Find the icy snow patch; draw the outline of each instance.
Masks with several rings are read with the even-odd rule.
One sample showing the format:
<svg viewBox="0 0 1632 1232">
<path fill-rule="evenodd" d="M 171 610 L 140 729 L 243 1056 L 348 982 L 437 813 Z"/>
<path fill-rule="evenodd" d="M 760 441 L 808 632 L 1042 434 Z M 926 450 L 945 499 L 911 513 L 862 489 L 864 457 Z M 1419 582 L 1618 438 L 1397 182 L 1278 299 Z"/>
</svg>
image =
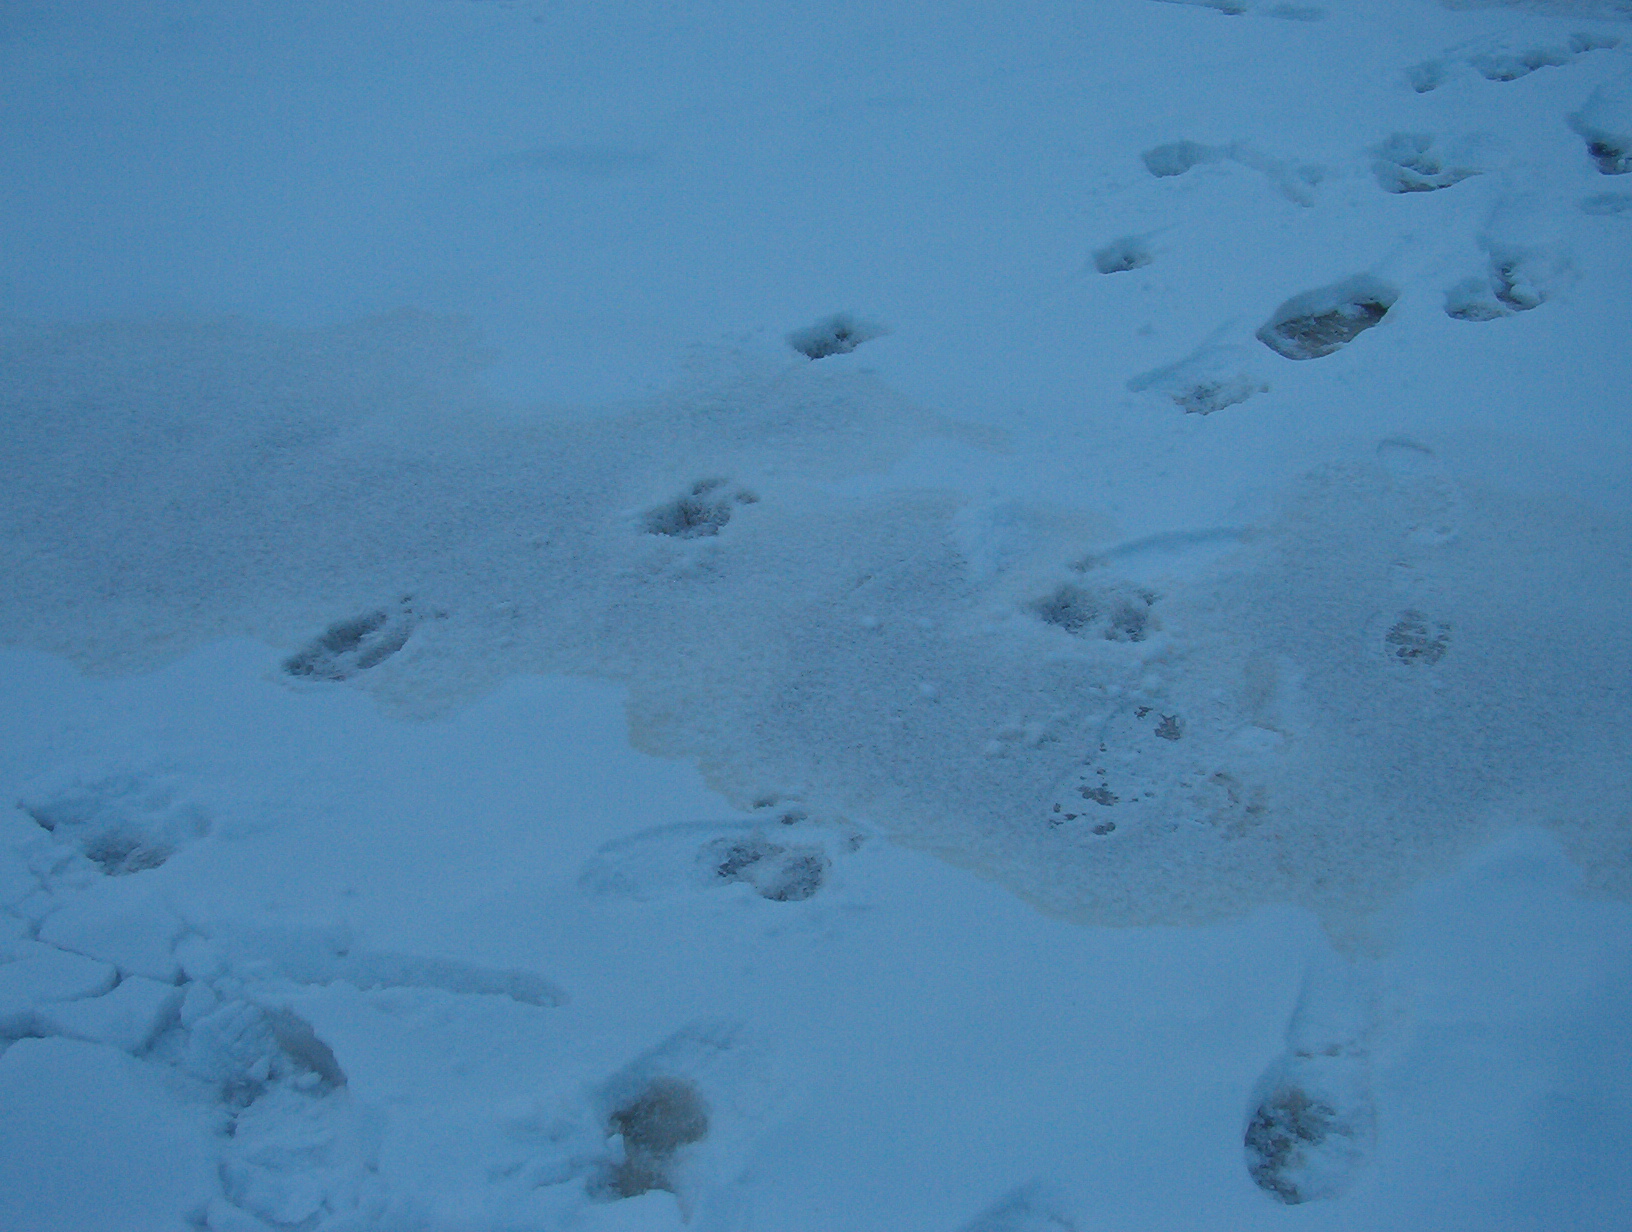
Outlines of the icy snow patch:
<svg viewBox="0 0 1632 1232">
<path fill-rule="evenodd" d="M 8 500 L 0 511 L 0 633 L 107 671 L 149 664 L 233 630 L 338 665 L 323 686 L 362 689 L 403 715 L 446 712 L 514 672 L 580 672 L 626 683 L 634 738 L 646 749 L 692 759 L 740 807 L 781 795 L 825 825 L 849 818 L 988 872 L 1048 909 L 1092 920 L 1196 920 L 1287 897 L 1333 912 L 1360 906 L 1468 849 L 1520 798 L 1590 834 L 1613 824 L 1629 649 L 1611 638 L 1582 645 L 1542 630 L 1624 627 L 1632 594 L 1626 527 L 1589 508 L 1480 491 L 1461 494 L 1454 534 L 1440 527 L 1444 476 L 1425 484 L 1379 456 L 1317 469 L 1281 497 L 1278 511 L 1204 558 L 1142 561 L 1095 516 L 1039 508 L 996 522 L 969 518 L 957 494 L 851 485 L 934 434 L 984 438 L 914 409 L 866 374 L 729 357 L 673 394 L 594 418 L 490 406 L 475 382 L 478 348 L 454 326 L 402 314 L 325 333 L 219 326 L 104 325 L 3 331 Z M 1398 292 L 1369 274 L 1293 297 L 1259 335 L 1299 359 L 1329 354 L 1381 319 Z M 137 826 L 134 853 L 198 828 L 179 802 L 95 783 L 29 799 L 62 836 Z M 766 826 L 751 852 L 713 851 L 716 883 L 795 902 L 836 851 Z M 290 977 L 383 986 L 421 981 L 495 992 L 418 960 L 336 953 Z M 1147 382 L 1197 412 L 1237 401 L 1211 374 L 1257 386 L 1250 359 L 1223 349 Z M 699 853 L 714 834 L 658 859 L 641 895 L 700 875 Z M 387 634 L 402 595 L 427 618 L 389 655 Z M 1119 810 L 1115 832 L 1095 833 L 1100 818 L 1055 824 L 1078 808 Z M 115 465 L 132 480 L 112 493 L 91 480 Z M 791 859 L 811 874 L 777 889 Z M 1577 845 L 1624 864 L 1612 843 Z"/>
</svg>

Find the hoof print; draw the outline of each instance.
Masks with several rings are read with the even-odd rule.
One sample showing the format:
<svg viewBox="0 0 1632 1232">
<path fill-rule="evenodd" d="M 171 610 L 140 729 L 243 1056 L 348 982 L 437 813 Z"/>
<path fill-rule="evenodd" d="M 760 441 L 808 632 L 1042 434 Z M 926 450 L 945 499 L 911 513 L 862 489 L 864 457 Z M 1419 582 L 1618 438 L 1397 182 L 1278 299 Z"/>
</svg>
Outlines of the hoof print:
<svg viewBox="0 0 1632 1232">
<path fill-rule="evenodd" d="M 1295 296 L 1282 304 L 1256 335 L 1267 346 L 1288 359 L 1303 360 L 1327 356 L 1350 344 L 1358 335 L 1380 323 L 1399 296 L 1396 288 L 1372 276 L 1361 275 Z"/>
</svg>

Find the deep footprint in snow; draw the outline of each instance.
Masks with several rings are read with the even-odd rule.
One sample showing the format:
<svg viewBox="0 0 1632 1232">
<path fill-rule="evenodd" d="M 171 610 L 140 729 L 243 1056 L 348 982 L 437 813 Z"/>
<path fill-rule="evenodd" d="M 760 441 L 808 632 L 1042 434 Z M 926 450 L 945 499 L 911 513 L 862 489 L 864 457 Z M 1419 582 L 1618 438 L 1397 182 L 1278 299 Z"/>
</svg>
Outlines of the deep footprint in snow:
<svg viewBox="0 0 1632 1232">
<path fill-rule="evenodd" d="M 1118 238 L 1093 252 L 1092 257 L 1094 268 L 1101 274 L 1128 272 L 1151 264 L 1154 259 L 1147 237 L 1140 235 L 1131 235 Z"/>
<path fill-rule="evenodd" d="M 179 1026 L 161 1042 L 153 1057 L 169 1060 L 197 1082 L 214 1091 L 220 1105 L 218 1170 L 222 1185 L 219 1214 L 212 1208 L 209 1227 L 310 1227 L 348 1224 L 356 1217 L 377 1171 L 377 1125 L 347 1096 L 347 1078 L 331 1048 L 305 1019 L 284 1005 L 265 1005 L 231 995 L 220 1001 L 208 983 L 189 983 Z"/>
<path fill-rule="evenodd" d="M 596 1188 L 614 1199 L 635 1197 L 654 1190 L 673 1192 L 676 1184 L 670 1172 L 681 1149 L 703 1140 L 709 1132 L 708 1108 L 695 1085 L 683 1078 L 661 1075 L 649 1079 L 633 1096 L 625 1099 L 607 1116 L 606 1133 L 621 1139 L 622 1158 L 610 1166 Z"/>
<path fill-rule="evenodd" d="M 1330 953 L 1312 962 L 1287 1032 L 1287 1051 L 1264 1072 L 1243 1137 L 1245 1163 L 1252 1180 L 1270 1196 L 1290 1206 L 1341 1195 L 1370 1157 L 1375 1137 L 1375 1114 L 1370 1089 L 1370 1058 L 1375 996 L 1364 970 Z"/>
<path fill-rule="evenodd" d="M 209 833 L 210 819 L 201 806 L 188 800 L 176 782 L 166 776 L 129 772 L 73 781 L 56 788 L 33 793 L 19 802 L 19 807 L 43 829 L 76 847 L 104 873 L 115 876 L 137 873 L 163 865 L 182 846 Z"/>
<path fill-rule="evenodd" d="M 1350 1170 L 1365 1159 L 1364 1145 L 1369 1132 L 1370 1117 L 1366 1112 L 1340 1111 L 1341 1098 L 1333 1098 L 1331 1082 L 1312 1076 L 1313 1067 L 1305 1067 L 1306 1073 L 1291 1067 L 1275 1083 L 1256 1108 L 1244 1138 L 1249 1173 L 1258 1186 L 1289 1206 L 1339 1194 Z"/>
<path fill-rule="evenodd" d="M 1417 93 L 1426 93 L 1438 88 L 1459 71 L 1470 69 L 1489 82 L 1513 82 L 1544 68 L 1567 66 L 1581 56 L 1593 51 L 1614 49 L 1622 43 L 1618 37 L 1588 32 L 1573 33 L 1564 43 L 1518 47 L 1505 43 L 1493 43 L 1455 57 L 1447 55 L 1427 60 L 1413 66 L 1406 71 L 1406 79 Z"/>
<path fill-rule="evenodd" d="M 1149 173 L 1158 178 L 1168 178 L 1183 175 L 1197 166 L 1221 161 L 1229 156 L 1226 148 L 1206 145 L 1188 139 L 1152 147 L 1140 156 Z"/>
<path fill-rule="evenodd" d="M 217 1088 L 223 1100 L 233 1107 L 246 1107 L 273 1084 L 287 1082 L 304 1091 L 321 1092 L 343 1087 L 347 1081 L 331 1048 L 318 1037 L 310 1024 L 286 1008 L 267 1009 L 246 999 L 227 1002 L 190 1022 L 179 1054 L 182 1067 L 188 1074 Z"/>
<path fill-rule="evenodd" d="M 284 662 L 283 669 L 291 678 L 317 681 L 342 682 L 380 665 L 403 648 L 415 626 L 415 620 L 406 598 L 394 606 L 379 608 L 336 623 Z"/>
<path fill-rule="evenodd" d="M 1547 301 L 1550 286 L 1565 272 L 1564 264 L 1538 251 L 1511 246 L 1486 243 L 1491 260 L 1486 274 L 1466 279 L 1445 293 L 1445 313 L 1454 319 L 1482 322 L 1532 310 Z"/>
<path fill-rule="evenodd" d="M 1261 342 L 1283 356 L 1297 361 L 1328 356 L 1350 344 L 1358 335 L 1380 323 L 1399 296 L 1397 288 L 1370 275 L 1360 275 L 1297 295 L 1285 301 L 1256 333 Z"/>
<path fill-rule="evenodd" d="M 717 1190 L 730 1187 L 749 1166 L 755 1136 L 777 1110 L 776 1085 L 769 1081 L 761 1049 L 744 1039 L 737 1028 L 705 1023 L 683 1028 L 612 1075 L 581 1104 L 551 1119 L 542 1141 L 534 1134 L 533 1159 L 518 1160 L 518 1170 L 538 1186 L 569 1185 L 596 1202 L 615 1203 L 655 1192 L 673 1193 L 682 1219 L 714 1226 L 709 1213 Z"/>
<path fill-rule="evenodd" d="M 1395 133 L 1373 151 L 1373 172 L 1380 186 L 1387 192 L 1398 194 L 1430 192 L 1444 189 L 1480 173 L 1478 168 L 1462 164 L 1448 157 L 1431 133 Z"/>
<path fill-rule="evenodd" d="M 1140 155 L 1147 170 L 1158 179 L 1182 176 L 1199 165 L 1230 161 L 1260 172 L 1282 196 L 1304 207 L 1312 206 L 1315 199 L 1309 190 L 1324 178 L 1326 172 L 1318 166 L 1289 163 L 1265 154 L 1248 142 L 1238 141 L 1226 146 L 1212 146 L 1189 140 L 1182 140 L 1151 148 Z"/>
<path fill-rule="evenodd" d="M 716 536 L 730 521 L 737 507 L 758 502 L 758 497 L 748 490 L 732 486 L 723 478 L 709 478 L 696 481 L 681 495 L 647 511 L 643 518 L 643 527 L 646 533 L 682 539 L 690 539 Z"/>
<path fill-rule="evenodd" d="M 788 334 L 786 340 L 790 347 L 812 360 L 850 353 L 863 343 L 885 335 L 890 331 L 878 322 L 858 319 L 843 312 L 821 320 L 808 327 Z"/>
<path fill-rule="evenodd" d="M 1599 87 L 1582 107 L 1568 117 L 1568 124 L 1586 144 L 1587 153 L 1602 175 L 1615 176 L 1632 173 L 1632 93 L 1624 90 L 1607 91 Z"/>
</svg>

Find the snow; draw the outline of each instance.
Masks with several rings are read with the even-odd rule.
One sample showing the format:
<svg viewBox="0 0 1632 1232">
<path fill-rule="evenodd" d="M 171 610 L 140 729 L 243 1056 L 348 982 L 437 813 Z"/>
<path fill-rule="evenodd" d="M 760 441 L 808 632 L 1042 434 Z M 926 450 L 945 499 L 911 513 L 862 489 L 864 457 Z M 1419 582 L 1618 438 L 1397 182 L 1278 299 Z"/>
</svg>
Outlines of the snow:
<svg viewBox="0 0 1632 1232">
<path fill-rule="evenodd" d="M 1201 0 L 953 5 L 542 4 L 531 0 L 22 4 L 0 16 L 0 220 L 0 680 L 0 1224 L 9 1229 L 670 1229 L 1505 1228 L 1626 1226 L 1632 1103 L 1632 722 L 1628 200 L 1632 17 L 1624 3 Z"/>
</svg>

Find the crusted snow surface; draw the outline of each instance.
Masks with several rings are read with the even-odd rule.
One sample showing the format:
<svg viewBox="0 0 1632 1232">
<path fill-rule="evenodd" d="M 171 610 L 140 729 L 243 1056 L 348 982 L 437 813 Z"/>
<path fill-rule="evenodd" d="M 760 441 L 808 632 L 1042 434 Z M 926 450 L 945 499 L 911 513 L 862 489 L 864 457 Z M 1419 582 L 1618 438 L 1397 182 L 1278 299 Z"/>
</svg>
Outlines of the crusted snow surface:
<svg viewBox="0 0 1632 1232">
<path fill-rule="evenodd" d="M 435 1 L 294 7 L 239 0 L 178 16 L 169 5 L 11 6 L 0 19 L 6 243 L 0 280 L 0 1224 L 8 1229 L 899 1229 L 1614 1227 L 1627 1208 L 1632 941 L 1632 510 L 1627 493 L 1629 27 L 1625 3 L 1049 2 L 981 14 L 842 2 L 820 14 L 638 5 L 616 24 L 593 6 Z"/>
</svg>

